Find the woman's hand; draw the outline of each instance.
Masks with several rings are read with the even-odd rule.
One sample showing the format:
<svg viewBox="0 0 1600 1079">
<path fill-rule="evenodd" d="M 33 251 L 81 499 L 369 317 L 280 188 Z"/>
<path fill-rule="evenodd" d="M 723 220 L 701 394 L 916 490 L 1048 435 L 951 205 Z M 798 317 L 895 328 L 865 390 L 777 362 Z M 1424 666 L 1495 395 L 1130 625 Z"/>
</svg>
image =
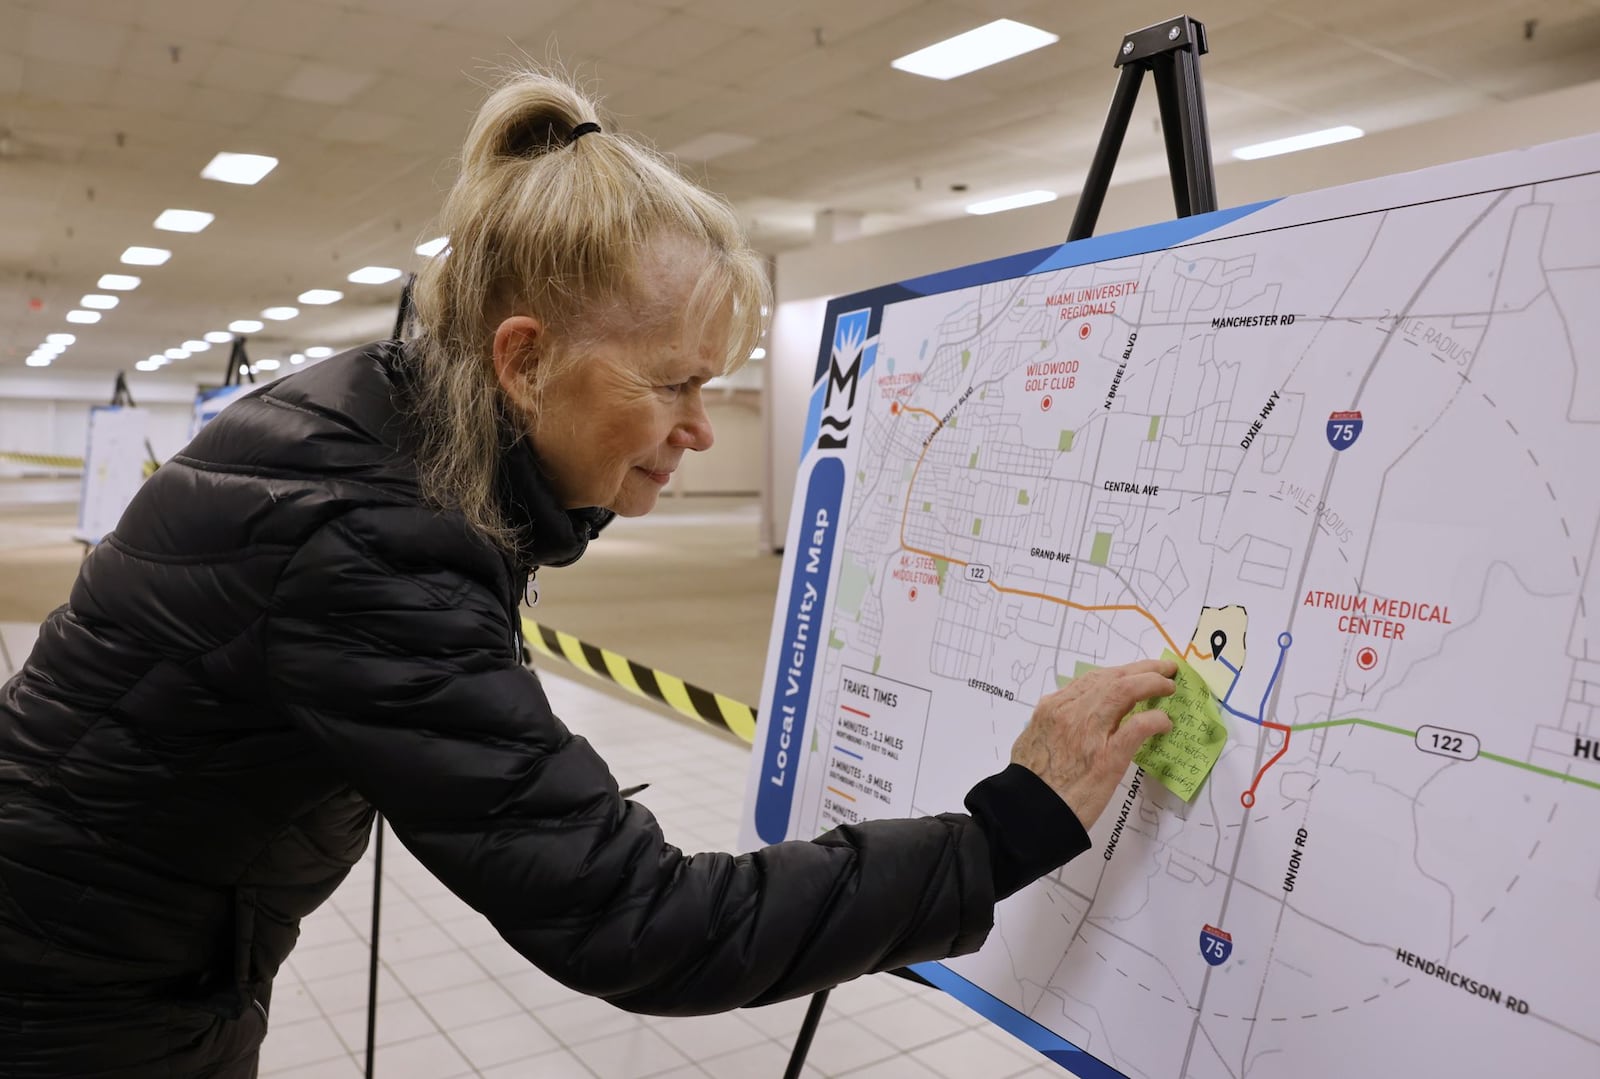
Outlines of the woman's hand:
<svg viewBox="0 0 1600 1079">
<path fill-rule="evenodd" d="M 1147 739 L 1171 729 L 1171 720 L 1160 710 L 1144 711 L 1119 722 L 1138 701 L 1173 694 L 1178 664 L 1169 660 L 1146 660 L 1118 667 L 1099 669 L 1075 678 L 1069 685 L 1040 699 L 1028 724 L 1013 746 L 1011 760 L 1038 775 L 1069 805 L 1087 831 L 1104 810 L 1133 757 Z"/>
</svg>

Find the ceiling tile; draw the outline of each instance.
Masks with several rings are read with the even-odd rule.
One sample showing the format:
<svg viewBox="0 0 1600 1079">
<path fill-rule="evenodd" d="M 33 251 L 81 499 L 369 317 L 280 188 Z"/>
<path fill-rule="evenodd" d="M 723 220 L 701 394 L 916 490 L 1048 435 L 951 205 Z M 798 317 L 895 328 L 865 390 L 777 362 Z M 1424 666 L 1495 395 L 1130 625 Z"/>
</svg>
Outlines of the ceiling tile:
<svg viewBox="0 0 1600 1079">
<path fill-rule="evenodd" d="M 608 0 L 604 3 L 584 4 L 569 10 L 519 40 L 518 44 L 538 60 L 556 60 L 571 65 L 609 55 L 613 48 L 652 30 L 670 17 L 667 11 L 624 0 Z"/>
<path fill-rule="evenodd" d="M 298 58 L 290 54 L 262 49 L 247 49 L 232 45 L 220 45 L 216 50 L 211 60 L 197 78 L 197 82 L 205 86 L 240 91 L 268 93 L 277 91 L 301 63 Z"/>
<path fill-rule="evenodd" d="M 303 102 L 332 105 L 345 105 L 359 93 L 378 80 L 378 73 L 311 62 L 307 62 L 298 66 L 277 91 L 281 96 Z"/>
<path fill-rule="evenodd" d="M 41 60 L 67 62 L 81 68 L 110 68 L 115 66 L 130 35 L 130 28 L 100 19 L 83 18 L 43 11 L 34 11 L 26 18 L 26 28 L 22 36 L 23 53 L 28 57 Z"/>
<path fill-rule="evenodd" d="M 318 137 L 332 141 L 367 143 L 383 142 L 404 128 L 404 121 L 401 117 L 353 109 L 346 109 L 338 111 L 318 133 Z"/>
<path fill-rule="evenodd" d="M 743 35 L 743 31 L 735 25 L 708 20 L 680 11 L 673 11 L 664 22 L 609 50 L 608 59 L 648 70 L 685 74 L 694 72 L 700 65 L 695 62 L 717 47 Z M 714 64 L 703 65 L 714 70 Z"/>
<path fill-rule="evenodd" d="M 579 6 L 581 0 L 466 0 L 455 8 L 448 20 L 451 26 L 467 30 L 517 38 L 542 32 L 563 14 Z"/>
<path fill-rule="evenodd" d="M 195 36 L 139 28 L 132 33 L 120 60 L 120 70 L 148 77 L 179 81 L 193 81 L 210 64 L 217 47 L 214 42 Z"/>
<path fill-rule="evenodd" d="M 114 73 L 105 67 L 89 67 L 52 60 L 30 58 L 25 64 L 22 90 L 23 96 L 45 102 L 85 105 L 97 105 L 105 100 Z"/>
<path fill-rule="evenodd" d="M 259 0 L 147 0 L 139 3 L 108 4 L 103 0 L 86 0 L 100 8 L 116 7 L 124 9 L 141 28 L 154 33 L 211 41 L 222 41 L 242 11 L 257 4 Z"/>
</svg>

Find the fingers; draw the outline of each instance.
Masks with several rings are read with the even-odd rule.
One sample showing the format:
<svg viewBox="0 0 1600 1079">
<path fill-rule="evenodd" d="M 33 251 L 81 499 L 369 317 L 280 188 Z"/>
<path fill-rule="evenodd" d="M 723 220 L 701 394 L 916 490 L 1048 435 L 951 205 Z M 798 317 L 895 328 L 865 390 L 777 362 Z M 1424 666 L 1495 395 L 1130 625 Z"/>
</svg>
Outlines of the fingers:
<svg viewBox="0 0 1600 1079">
<path fill-rule="evenodd" d="M 1175 692 L 1176 686 L 1173 680 L 1155 671 L 1125 676 L 1110 682 L 1106 688 L 1104 699 L 1107 713 L 1113 722 L 1119 721 L 1138 701 L 1167 696 Z"/>
<path fill-rule="evenodd" d="M 1146 710 L 1130 716 L 1112 736 L 1110 742 L 1121 760 L 1131 760 L 1148 738 L 1166 733 L 1172 729 L 1172 720 L 1161 710 Z"/>
<path fill-rule="evenodd" d="M 1126 675 L 1138 674 L 1150 672 L 1157 672 L 1168 678 L 1175 677 L 1179 666 L 1175 661 L 1168 659 L 1148 659 L 1126 664 L 1109 670 L 1113 673 L 1118 673 Z"/>
</svg>

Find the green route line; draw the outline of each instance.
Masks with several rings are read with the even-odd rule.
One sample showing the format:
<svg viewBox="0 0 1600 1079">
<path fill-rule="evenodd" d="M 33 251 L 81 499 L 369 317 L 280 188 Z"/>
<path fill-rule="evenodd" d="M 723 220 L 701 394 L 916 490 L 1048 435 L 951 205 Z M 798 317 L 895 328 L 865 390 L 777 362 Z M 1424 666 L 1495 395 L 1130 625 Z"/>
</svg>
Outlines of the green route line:
<svg viewBox="0 0 1600 1079">
<path fill-rule="evenodd" d="M 1480 750 L 1480 757 L 1560 780 L 1600 790 L 1600 782 L 1590 780 L 1556 771 L 1504 756 Z M 1349 718 L 1292 726 L 1289 731 L 1303 731 L 1349 725 L 1365 726 L 1415 739 L 1415 731 L 1388 725 L 1361 718 Z"/>
</svg>

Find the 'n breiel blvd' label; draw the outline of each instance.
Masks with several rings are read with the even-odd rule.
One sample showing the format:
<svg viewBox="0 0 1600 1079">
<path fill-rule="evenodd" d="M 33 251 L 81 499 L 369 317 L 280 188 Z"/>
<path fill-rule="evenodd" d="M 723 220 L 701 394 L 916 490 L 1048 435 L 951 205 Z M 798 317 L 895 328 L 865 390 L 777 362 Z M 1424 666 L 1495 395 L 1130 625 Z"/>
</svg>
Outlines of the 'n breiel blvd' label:
<svg viewBox="0 0 1600 1079">
<path fill-rule="evenodd" d="M 820 807 L 819 830 L 874 818 L 911 816 L 918 754 L 924 740 L 932 695 L 927 690 L 848 667 L 842 667 L 830 737 L 826 746 L 827 776 Z"/>
</svg>

